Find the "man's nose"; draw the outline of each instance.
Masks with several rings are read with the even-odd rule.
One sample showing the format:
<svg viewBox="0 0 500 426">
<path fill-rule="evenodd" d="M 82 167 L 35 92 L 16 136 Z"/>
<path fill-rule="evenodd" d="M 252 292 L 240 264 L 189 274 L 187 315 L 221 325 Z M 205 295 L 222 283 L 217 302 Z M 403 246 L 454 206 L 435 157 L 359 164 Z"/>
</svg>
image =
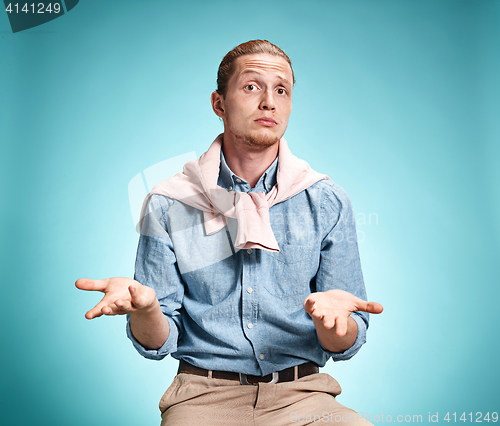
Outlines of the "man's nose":
<svg viewBox="0 0 500 426">
<path fill-rule="evenodd" d="M 267 110 L 275 110 L 275 104 L 272 91 L 270 91 L 266 90 L 262 95 L 262 99 L 260 105 L 260 109 Z"/>
</svg>

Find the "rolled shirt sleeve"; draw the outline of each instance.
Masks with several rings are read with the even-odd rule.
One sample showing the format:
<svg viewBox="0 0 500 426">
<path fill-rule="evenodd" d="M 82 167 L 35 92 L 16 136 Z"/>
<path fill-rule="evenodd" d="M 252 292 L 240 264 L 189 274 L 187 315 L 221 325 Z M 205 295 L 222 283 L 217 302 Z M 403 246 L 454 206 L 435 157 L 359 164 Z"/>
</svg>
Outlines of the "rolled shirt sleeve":
<svg viewBox="0 0 500 426">
<path fill-rule="evenodd" d="M 366 301 L 366 292 L 361 267 L 357 241 L 355 218 L 350 200 L 346 192 L 338 185 L 333 183 L 326 189 L 322 201 L 322 226 L 326 235 L 322 242 L 320 257 L 320 264 L 316 278 L 316 288 L 318 292 L 334 289 L 340 289 L 348 292 Z M 338 353 L 328 351 L 320 344 L 323 350 L 335 361 L 348 360 L 357 353 L 366 340 L 366 333 L 369 322 L 369 316 L 367 312 L 355 311 L 351 315 L 358 327 L 356 342 L 348 350 Z"/>
<path fill-rule="evenodd" d="M 167 355 L 177 351 L 177 343 L 182 331 L 181 309 L 184 292 L 184 287 L 173 248 L 172 242 L 168 233 L 167 222 L 165 213 L 169 207 L 172 200 L 160 195 L 152 195 L 149 200 L 141 231 L 136 258 L 134 279 L 146 286 L 153 288 L 159 301 L 161 310 L 168 320 L 170 331 L 167 339 L 161 348 L 155 350 L 147 349 L 138 342 L 133 335 L 130 326 L 130 315 L 127 315 L 126 333 L 138 352 L 147 359 L 160 360 Z"/>
</svg>

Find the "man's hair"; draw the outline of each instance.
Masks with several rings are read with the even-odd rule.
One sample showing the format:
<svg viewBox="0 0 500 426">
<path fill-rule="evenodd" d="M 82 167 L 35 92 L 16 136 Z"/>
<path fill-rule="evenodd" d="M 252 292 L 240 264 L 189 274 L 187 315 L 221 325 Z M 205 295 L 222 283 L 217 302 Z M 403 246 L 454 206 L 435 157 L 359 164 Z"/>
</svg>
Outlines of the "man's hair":
<svg viewBox="0 0 500 426">
<path fill-rule="evenodd" d="M 291 61 L 284 51 L 275 45 L 266 40 L 251 40 L 237 46 L 225 55 L 219 67 L 217 77 L 217 92 L 224 97 L 226 96 L 228 82 L 234 71 L 234 64 L 236 59 L 244 55 L 257 54 L 263 53 L 281 57 L 287 61 L 292 71 L 293 83 L 295 82 Z"/>
</svg>

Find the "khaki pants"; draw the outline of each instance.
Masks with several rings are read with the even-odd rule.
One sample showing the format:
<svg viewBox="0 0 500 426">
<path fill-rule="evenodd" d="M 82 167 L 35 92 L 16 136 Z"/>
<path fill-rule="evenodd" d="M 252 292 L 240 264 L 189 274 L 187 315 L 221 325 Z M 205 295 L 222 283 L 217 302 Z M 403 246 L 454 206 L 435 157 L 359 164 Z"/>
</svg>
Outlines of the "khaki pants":
<svg viewBox="0 0 500 426">
<path fill-rule="evenodd" d="M 364 426 L 371 425 L 354 411 L 338 403 L 335 398 L 342 390 L 336 380 L 327 374 L 321 373 L 306 376 L 291 382 L 274 384 L 262 383 L 255 385 L 241 385 L 238 381 L 210 378 L 182 373 L 177 375 L 159 403 L 162 414 L 162 426 L 259 426 L 343 424 L 353 423 L 355 425 Z"/>
</svg>

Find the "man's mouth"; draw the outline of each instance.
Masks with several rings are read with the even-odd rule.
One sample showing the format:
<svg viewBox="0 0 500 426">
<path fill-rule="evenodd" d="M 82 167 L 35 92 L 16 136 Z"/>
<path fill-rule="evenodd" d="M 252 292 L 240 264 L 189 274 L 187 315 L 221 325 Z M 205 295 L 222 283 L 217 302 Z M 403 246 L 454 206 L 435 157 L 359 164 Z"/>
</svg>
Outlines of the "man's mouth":
<svg viewBox="0 0 500 426">
<path fill-rule="evenodd" d="M 257 122 L 256 123 L 266 126 L 272 127 L 277 125 L 277 122 L 273 119 L 269 117 L 262 117 L 253 121 Z"/>
</svg>

